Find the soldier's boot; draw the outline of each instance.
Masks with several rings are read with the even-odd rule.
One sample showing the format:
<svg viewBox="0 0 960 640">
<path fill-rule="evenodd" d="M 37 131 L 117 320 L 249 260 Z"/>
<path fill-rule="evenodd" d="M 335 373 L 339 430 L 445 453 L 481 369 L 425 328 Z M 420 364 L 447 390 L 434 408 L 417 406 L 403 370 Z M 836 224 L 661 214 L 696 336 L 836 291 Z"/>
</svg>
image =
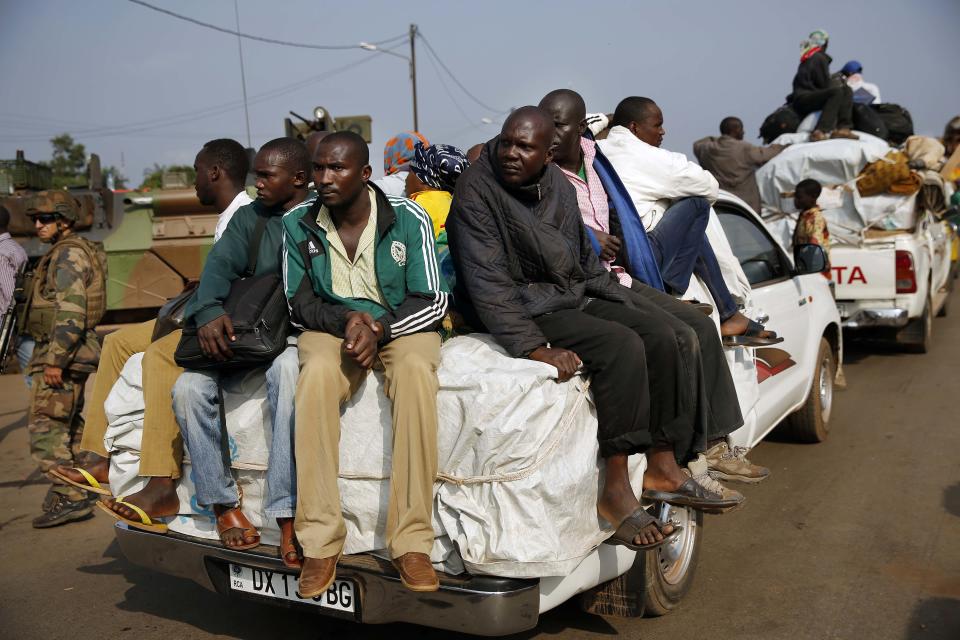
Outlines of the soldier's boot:
<svg viewBox="0 0 960 640">
<path fill-rule="evenodd" d="M 32 526 L 39 529 L 53 527 L 76 521 L 92 518 L 95 499 L 86 497 L 78 500 L 72 500 L 65 495 L 51 491 L 44 503 L 44 513 L 32 521 Z"/>
</svg>

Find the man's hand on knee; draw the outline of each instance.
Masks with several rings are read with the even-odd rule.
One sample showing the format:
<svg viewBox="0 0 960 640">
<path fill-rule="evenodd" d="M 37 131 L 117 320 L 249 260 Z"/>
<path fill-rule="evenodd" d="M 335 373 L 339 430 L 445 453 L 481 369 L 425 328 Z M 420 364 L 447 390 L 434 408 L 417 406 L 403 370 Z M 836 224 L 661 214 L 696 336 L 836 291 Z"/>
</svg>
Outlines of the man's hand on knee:
<svg viewBox="0 0 960 640">
<path fill-rule="evenodd" d="M 45 384 L 49 387 L 57 389 L 62 388 L 63 386 L 62 368 L 56 367 L 48 366 L 44 368 L 43 376 Z"/>
<path fill-rule="evenodd" d="M 229 344 L 237 339 L 229 316 L 225 314 L 212 320 L 198 329 L 198 339 L 202 350 L 204 354 L 221 362 L 232 358 L 233 354 Z"/>
<path fill-rule="evenodd" d="M 536 349 L 528 355 L 529 359 L 539 361 L 553 366 L 558 370 L 558 382 L 565 382 L 575 375 L 582 363 L 577 354 L 572 351 L 560 348 L 552 348 L 543 346 Z"/>
</svg>

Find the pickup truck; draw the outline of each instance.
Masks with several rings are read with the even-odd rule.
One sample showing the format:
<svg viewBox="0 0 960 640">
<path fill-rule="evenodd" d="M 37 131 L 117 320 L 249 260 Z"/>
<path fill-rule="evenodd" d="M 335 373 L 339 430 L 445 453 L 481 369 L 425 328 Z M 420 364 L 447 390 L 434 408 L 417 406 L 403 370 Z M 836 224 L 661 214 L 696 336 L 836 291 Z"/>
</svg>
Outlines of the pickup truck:
<svg viewBox="0 0 960 640">
<path fill-rule="evenodd" d="M 189 580 L 236 600 L 265 602 L 369 624 L 406 622 L 477 635 L 500 636 L 535 628 L 540 615 L 577 596 L 583 609 L 600 614 L 625 616 L 664 615 L 677 606 L 691 586 L 702 545 L 703 514 L 689 509 L 654 503 L 658 517 L 676 520 L 684 529 L 676 541 L 641 554 L 619 546 L 600 544 L 568 574 L 534 579 L 441 573 L 438 593 L 417 594 L 404 588 L 389 562 L 371 554 L 347 555 L 339 561 L 337 582 L 327 593 L 308 601 L 296 596 L 297 573 L 282 567 L 276 547 L 264 545 L 249 551 L 230 551 L 214 541 L 170 532 L 163 536 L 117 524 L 116 536 L 123 554 L 134 564 Z M 731 435 L 729 444 L 752 447 L 779 424 L 801 441 L 819 442 L 828 436 L 837 364 L 843 359 L 840 321 L 827 279 L 821 274 L 826 262 L 821 248 L 810 245 L 798 249 L 796 257 L 786 255 L 751 208 L 733 195 L 723 194 L 715 209 L 733 251 L 753 287 L 754 305 L 769 317 L 766 322 L 786 339 L 774 349 L 731 348 L 727 353 L 746 424 Z"/>
<path fill-rule="evenodd" d="M 894 340 L 913 351 L 925 354 L 931 347 L 933 325 L 932 318 L 936 315 L 946 315 L 949 295 L 952 288 L 952 259 L 953 231 L 946 222 L 938 221 L 930 211 L 924 210 L 919 213 L 913 229 L 890 231 L 871 229 L 864 230 L 859 245 L 838 245 L 831 248 L 831 274 L 836 286 L 835 293 L 844 328 Z"/>
</svg>

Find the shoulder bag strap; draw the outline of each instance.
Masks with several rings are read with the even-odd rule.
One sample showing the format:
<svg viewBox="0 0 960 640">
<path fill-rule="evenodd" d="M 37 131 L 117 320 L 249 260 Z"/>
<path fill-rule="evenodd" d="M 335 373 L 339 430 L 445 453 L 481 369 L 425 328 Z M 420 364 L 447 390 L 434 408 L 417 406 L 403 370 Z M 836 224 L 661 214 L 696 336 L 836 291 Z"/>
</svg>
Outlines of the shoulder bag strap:
<svg viewBox="0 0 960 640">
<path fill-rule="evenodd" d="M 246 272 L 247 277 L 253 276 L 255 273 L 261 241 L 268 220 L 268 216 L 258 215 L 257 222 L 252 233 L 248 250 L 248 260 Z"/>
</svg>

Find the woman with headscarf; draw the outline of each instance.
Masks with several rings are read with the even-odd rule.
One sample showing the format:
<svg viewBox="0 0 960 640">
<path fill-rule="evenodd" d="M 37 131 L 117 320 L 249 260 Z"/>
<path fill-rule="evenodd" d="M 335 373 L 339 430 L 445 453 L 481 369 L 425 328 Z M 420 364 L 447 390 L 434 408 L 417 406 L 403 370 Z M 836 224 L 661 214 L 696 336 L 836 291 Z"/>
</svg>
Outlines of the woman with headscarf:
<svg viewBox="0 0 960 640">
<path fill-rule="evenodd" d="M 384 152 L 384 176 L 374 181 L 377 186 L 388 195 L 405 197 L 409 194 L 405 190 L 405 182 L 409 169 L 409 165 L 413 158 L 416 144 L 430 145 L 427 139 L 417 131 L 406 131 L 398 134 L 388 140 L 385 145 Z"/>
<path fill-rule="evenodd" d="M 440 144 L 427 146 L 418 142 L 415 147 L 413 160 L 410 164 L 410 170 L 406 178 L 406 190 L 408 197 L 421 205 L 431 218 L 436 240 L 445 244 L 445 224 L 450 208 L 456 181 L 469 165 L 465 155 L 460 149 L 450 145 Z"/>
<path fill-rule="evenodd" d="M 793 81 L 793 93 L 786 99 L 801 118 L 814 111 L 821 110 L 821 115 L 815 129 L 810 136 L 811 142 L 828 138 L 858 138 L 851 132 L 853 96 L 852 90 L 841 80 L 834 80 L 830 73 L 830 64 L 832 60 L 826 53 L 829 37 L 825 30 L 815 30 L 801 44 L 802 52 L 798 69 Z"/>
</svg>

